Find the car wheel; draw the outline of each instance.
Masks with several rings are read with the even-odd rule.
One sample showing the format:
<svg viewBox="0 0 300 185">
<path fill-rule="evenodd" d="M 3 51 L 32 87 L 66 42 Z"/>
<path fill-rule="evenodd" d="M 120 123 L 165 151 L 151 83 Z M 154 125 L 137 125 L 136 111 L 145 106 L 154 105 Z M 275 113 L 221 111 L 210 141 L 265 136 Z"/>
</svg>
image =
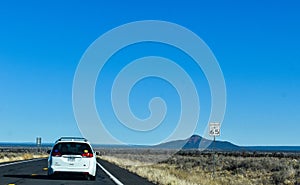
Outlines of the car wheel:
<svg viewBox="0 0 300 185">
<path fill-rule="evenodd" d="M 89 181 L 90 179 L 91 181 L 91 176 L 89 175 L 85 175 L 84 178 Z"/>
<path fill-rule="evenodd" d="M 97 180 L 96 179 L 96 176 L 90 176 L 90 180 L 93 181 Z"/>
<path fill-rule="evenodd" d="M 53 174 L 48 174 L 48 179 L 55 179 L 55 175 Z"/>
</svg>

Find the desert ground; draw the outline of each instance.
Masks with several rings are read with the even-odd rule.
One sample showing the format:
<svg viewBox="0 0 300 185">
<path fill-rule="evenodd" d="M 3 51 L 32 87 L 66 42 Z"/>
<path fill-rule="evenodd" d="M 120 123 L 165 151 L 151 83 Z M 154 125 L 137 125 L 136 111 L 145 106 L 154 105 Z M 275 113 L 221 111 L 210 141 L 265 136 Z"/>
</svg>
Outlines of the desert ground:
<svg viewBox="0 0 300 185">
<path fill-rule="evenodd" d="M 211 152 L 189 151 L 182 151 L 175 154 L 171 155 L 175 151 L 163 150 L 139 149 L 101 149 L 102 154 L 101 158 L 118 165 L 147 179 L 159 185 L 246 185 L 270 184 L 295 185 L 300 185 L 300 153 L 289 153 L 239 152 Z"/>
</svg>

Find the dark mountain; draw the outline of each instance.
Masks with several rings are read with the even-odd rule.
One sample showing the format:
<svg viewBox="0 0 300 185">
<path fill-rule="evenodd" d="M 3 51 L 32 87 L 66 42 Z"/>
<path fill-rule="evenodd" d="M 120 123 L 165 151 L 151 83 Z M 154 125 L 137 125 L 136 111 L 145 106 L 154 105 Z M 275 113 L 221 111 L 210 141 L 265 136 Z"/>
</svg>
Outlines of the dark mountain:
<svg viewBox="0 0 300 185">
<path fill-rule="evenodd" d="M 225 141 L 218 141 L 212 142 L 212 140 L 209 140 L 198 135 L 192 135 L 191 137 L 184 140 L 180 140 L 172 141 L 161 144 L 154 146 L 155 148 L 174 149 L 183 149 L 187 150 L 192 149 L 198 149 L 205 148 L 209 150 L 222 150 L 226 151 L 241 150 L 242 148 L 229 142 Z"/>
</svg>

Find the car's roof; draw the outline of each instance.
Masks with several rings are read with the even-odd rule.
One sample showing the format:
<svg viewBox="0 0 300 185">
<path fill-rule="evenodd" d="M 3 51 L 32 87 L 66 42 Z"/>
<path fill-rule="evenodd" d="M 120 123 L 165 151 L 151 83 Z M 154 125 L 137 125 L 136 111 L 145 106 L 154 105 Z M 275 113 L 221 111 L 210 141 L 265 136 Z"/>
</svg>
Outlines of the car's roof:
<svg viewBox="0 0 300 185">
<path fill-rule="evenodd" d="M 89 143 L 87 139 L 86 138 L 78 137 L 62 137 L 55 142 L 55 143 L 64 142 L 78 142 L 85 143 Z"/>
</svg>

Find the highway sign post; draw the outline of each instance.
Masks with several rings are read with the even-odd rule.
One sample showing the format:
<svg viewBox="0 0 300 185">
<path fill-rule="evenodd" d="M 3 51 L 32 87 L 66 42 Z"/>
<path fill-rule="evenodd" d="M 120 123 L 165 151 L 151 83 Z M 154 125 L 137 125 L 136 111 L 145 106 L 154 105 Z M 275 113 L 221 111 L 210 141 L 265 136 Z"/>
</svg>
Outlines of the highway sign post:
<svg viewBox="0 0 300 185">
<path fill-rule="evenodd" d="M 37 153 L 41 151 L 41 146 L 42 138 L 41 137 L 37 137 L 36 140 Z"/>
<path fill-rule="evenodd" d="M 210 123 L 209 126 L 209 135 L 213 137 L 214 137 L 213 143 L 212 146 L 212 150 L 214 150 L 215 141 L 216 137 L 220 136 L 220 123 L 213 122 L 215 123 Z M 212 176 L 214 177 L 215 171 L 215 162 L 216 164 L 215 156 L 215 152 L 213 155 L 213 172 Z"/>
</svg>

